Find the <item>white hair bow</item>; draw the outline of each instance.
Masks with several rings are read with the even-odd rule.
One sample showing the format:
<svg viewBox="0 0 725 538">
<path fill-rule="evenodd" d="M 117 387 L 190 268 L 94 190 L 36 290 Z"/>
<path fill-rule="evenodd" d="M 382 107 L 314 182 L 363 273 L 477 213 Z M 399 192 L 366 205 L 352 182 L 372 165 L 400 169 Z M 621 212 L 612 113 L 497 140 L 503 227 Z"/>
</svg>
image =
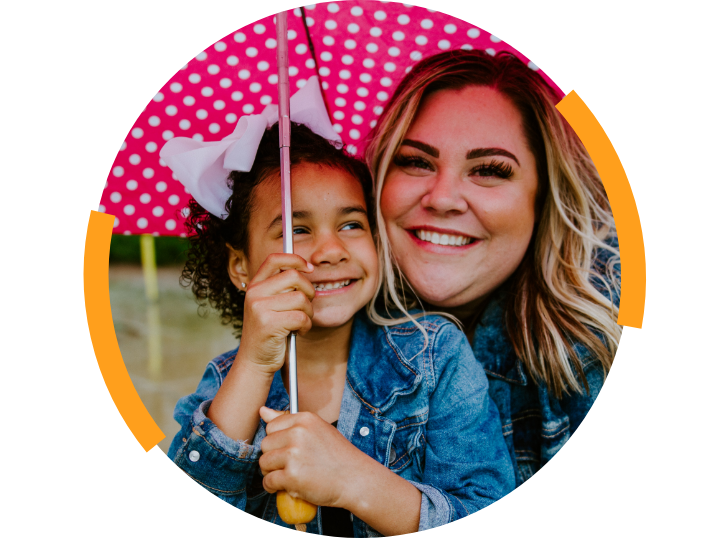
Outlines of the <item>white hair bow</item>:
<svg viewBox="0 0 725 538">
<path fill-rule="evenodd" d="M 278 122 L 278 105 L 267 105 L 261 114 L 244 116 L 240 118 L 233 133 L 216 142 L 202 142 L 184 137 L 177 137 L 168 141 L 160 151 L 160 156 L 198 203 L 211 214 L 223 219 L 227 217 L 225 205 L 232 193 L 227 180 L 230 171 L 238 171 L 247 172 L 251 170 L 262 137 L 265 131 Z M 305 125 L 315 133 L 329 140 L 342 143 L 340 135 L 333 129 L 324 104 L 318 78 L 314 76 L 307 80 L 307 84 L 290 98 L 290 121 Z"/>
</svg>

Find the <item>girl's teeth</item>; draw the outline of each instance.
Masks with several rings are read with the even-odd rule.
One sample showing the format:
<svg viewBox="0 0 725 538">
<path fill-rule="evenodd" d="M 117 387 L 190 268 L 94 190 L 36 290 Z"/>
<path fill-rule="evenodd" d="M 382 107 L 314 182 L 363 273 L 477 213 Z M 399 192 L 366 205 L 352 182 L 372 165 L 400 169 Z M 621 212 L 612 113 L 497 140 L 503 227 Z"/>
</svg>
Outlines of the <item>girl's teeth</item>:
<svg viewBox="0 0 725 538">
<path fill-rule="evenodd" d="M 420 239 L 435 244 L 451 246 L 461 246 L 466 245 L 472 241 L 471 238 L 463 236 L 457 236 L 445 234 L 440 234 L 423 230 L 416 230 L 416 236 Z"/>
<path fill-rule="evenodd" d="M 318 291 L 337 289 L 347 286 L 350 282 L 350 280 L 343 281 L 337 282 L 332 283 L 332 282 L 316 284 L 315 286 L 315 290 Z"/>
</svg>

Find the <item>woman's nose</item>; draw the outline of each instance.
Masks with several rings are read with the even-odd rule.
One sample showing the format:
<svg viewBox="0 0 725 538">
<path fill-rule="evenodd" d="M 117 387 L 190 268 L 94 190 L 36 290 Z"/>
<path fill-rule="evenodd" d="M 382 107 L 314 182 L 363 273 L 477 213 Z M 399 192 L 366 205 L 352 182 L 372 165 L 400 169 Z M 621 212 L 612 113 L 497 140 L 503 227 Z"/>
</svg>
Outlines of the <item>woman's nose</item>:
<svg viewBox="0 0 725 538">
<path fill-rule="evenodd" d="M 322 265 L 327 264 L 334 265 L 346 260 L 350 257 L 349 253 L 340 239 L 335 233 L 327 233 L 318 237 L 315 248 L 309 261 L 314 265 Z"/>
<path fill-rule="evenodd" d="M 432 179 L 431 186 L 421 200 L 423 207 L 441 214 L 456 213 L 463 213 L 468 209 L 468 205 L 460 190 L 461 184 L 460 180 L 453 175 L 443 172 Z"/>
</svg>

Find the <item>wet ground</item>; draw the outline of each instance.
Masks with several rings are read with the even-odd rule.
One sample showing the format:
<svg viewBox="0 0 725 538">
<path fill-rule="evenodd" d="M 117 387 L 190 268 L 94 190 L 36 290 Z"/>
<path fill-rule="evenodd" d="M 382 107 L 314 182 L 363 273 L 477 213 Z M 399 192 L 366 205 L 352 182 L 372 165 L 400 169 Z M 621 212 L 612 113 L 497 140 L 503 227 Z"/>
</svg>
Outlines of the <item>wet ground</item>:
<svg viewBox="0 0 725 538">
<path fill-rule="evenodd" d="M 115 329 L 122 356 L 134 385 L 150 414 L 167 437 L 158 445 L 165 453 L 180 426 L 173 420 L 173 409 L 179 398 L 194 392 L 206 365 L 212 358 L 237 346 L 230 327 L 222 325 L 216 314 L 210 311 L 206 317 L 199 316 L 196 304 L 190 291 L 181 287 L 178 280 L 182 267 L 159 267 L 158 272 L 159 298 L 156 319 L 160 321 L 157 342 L 160 346 L 160 357 L 150 361 L 155 352 L 149 349 L 149 342 L 153 343 L 154 312 L 146 298 L 143 275 L 140 265 L 111 265 L 109 269 L 110 298 Z"/>
</svg>

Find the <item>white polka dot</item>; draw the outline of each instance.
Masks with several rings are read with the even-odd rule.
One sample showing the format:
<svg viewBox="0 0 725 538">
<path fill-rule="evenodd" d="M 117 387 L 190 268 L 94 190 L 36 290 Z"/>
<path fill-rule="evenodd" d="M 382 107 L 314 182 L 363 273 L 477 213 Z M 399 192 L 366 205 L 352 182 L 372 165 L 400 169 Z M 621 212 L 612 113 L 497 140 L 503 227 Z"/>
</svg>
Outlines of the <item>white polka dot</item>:
<svg viewBox="0 0 725 538">
<path fill-rule="evenodd" d="M 151 179 L 154 175 L 154 170 L 151 168 L 145 168 L 142 173 L 143 177 L 147 179 Z"/>
<path fill-rule="evenodd" d="M 263 95 L 260 99 L 260 103 L 265 106 L 271 103 L 272 101 L 272 97 L 268 95 Z"/>
<path fill-rule="evenodd" d="M 353 33 L 357 33 L 360 31 L 360 27 L 359 25 L 355 23 L 350 23 L 347 28 L 348 32 Z"/>
<path fill-rule="evenodd" d="M 308 27 L 312 27 L 314 24 L 314 19 L 310 17 L 306 17 L 306 20 L 305 18 Z"/>
<path fill-rule="evenodd" d="M 344 84 L 340 84 L 338 85 L 337 86 L 337 91 L 340 93 L 344 94 L 348 92 L 349 90 L 348 86 Z"/>
<path fill-rule="evenodd" d="M 364 87 L 361 87 L 357 89 L 357 95 L 361 97 L 366 97 L 369 95 L 369 91 L 368 89 Z"/>
<path fill-rule="evenodd" d="M 200 82 L 201 78 L 202 77 L 198 74 L 196 73 L 192 73 L 188 78 L 189 81 L 194 84 Z"/>
<path fill-rule="evenodd" d="M 375 63 L 374 60 L 370 59 L 371 58 L 367 58 L 363 60 L 363 66 L 367 68 L 371 68 L 374 67 Z"/>
<path fill-rule="evenodd" d="M 388 95 L 386 92 L 382 91 L 381 91 L 377 93 L 377 99 L 381 101 L 384 101 L 388 99 Z"/>
<path fill-rule="evenodd" d="M 216 100 L 215 102 L 214 100 L 213 106 L 215 110 L 223 110 L 225 107 L 225 102 L 222 100 Z"/>
<path fill-rule="evenodd" d="M 288 40 L 292 40 L 296 38 L 297 36 L 297 34 L 295 30 L 289 29 L 288 30 L 287 36 L 288 34 Z M 275 42 L 275 47 L 276 45 L 276 40 Z"/>
<path fill-rule="evenodd" d="M 494 35 L 490 35 L 490 40 L 495 43 L 497 43 L 501 41 L 501 39 Z"/>
<path fill-rule="evenodd" d="M 159 117 L 154 115 L 154 116 L 149 117 L 148 122 L 152 127 L 155 127 L 160 125 L 160 119 Z"/>
<path fill-rule="evenodd" d="M 357 153 L 357 147 L 353 145 L 348 145 L 346 148 L 347 152 L 351 154 L 352 155 L 356 155 Z"/>
<path fill-rule="evenodd" d="M 142 193 L 140 197 L 140 201 L 145 204 L 149 203 L 151 199 L 151 196 L 147 193 Z"/>
<path fill-rule="evenodd" d="M 176 223 L 175 221 L 170 219 L 171 220 L 167 220 L 165 224 L 166 229 L 170 231 L 174 230 L 176 227 Z"/>
<path fill-rule="evenodd" d="M 329 76 L 331 72 L 331 70 L 326 66 L 324 66 L 319 69 L 320 76 Z"/>
<path fill-rule="evenodd" d="M 455 33 L 457 29 L 455 25 L 449 23 L 444 26 L 444 32 L 448 33 L 446 34 L 451 34 Z"/>
<path fill-rule="evenodd" d="M 324 61 L 329 61 L 332 59 L 332 55 L 330 52 L 326 51 L 325 51 L 320 54 L 320 58 Z"/>
<path fill-rule="evenodd" d="M 358 16 L 362 15 L 363 11 L 362 7 L 356 6 L 350 10 L 352 15 L 354 16 Z"/>
<path fill-rule="evenodd" d="M 341 133 L 343 130 L 342 126 L 338 124 L 333 124 L 333 131 L 334 129 L 337 133 Z"/>
<path fill-rule="evenodd" d="M 141 161 L 141 159 L 139 155 L 137 154 L 132 154 L 129 158 L 129 162 L 133 165 L 138 165 Z"/>
<path fill-rule="evenodd" d="M 196 133 L 192 135 L 192 139 L 200 142 L 203 141 L 203 137 L 201 134 L 197 133 Z"/>
<path fill-rule="evenodd" d="M 248 103 L 244 105 L 242 109 L 245 114 L 251 114 L 254 110 L 254 105 L 250 104 L 252 103 Z"/>
<path fill-rule="evenodd" d="M 172 116 L 176 115 L 178 111 L 177 107 L 173 105 L 170 105 L 166 107 L 165 111 L 167 115 Z"/>
<path fill-rule="evenodd" d="M 349 132 L 349 136 L 353 139 L 355 140 L 359 139 L 361 135 L 360 133 L 361 132 L 356 129 L 351 129 Z"/>
<path fill-rule="evenodd" d="M 212 88 L 210 87 L 204 87 L 203 89 L 202 87 L 201 93 L 204 97 L 208 97 L 212 96 L 214 92 Z"/>
<path fill-rule="evenodd" d="M 222 52 L 226 50 L 227 46 L 223 41 L 220 41 L 214 44 L 215 51 L 216 49 L 218 52 Z"/>
<path fill-rule="evenodd" d="M 114 203 L 116 203 L 120 202 L 122 198 L 121 194 L 117 192 L 113 192 L 110 196 L 110 200 Z"/>
<path fill-rule="evenodd" d="M 220 131 L 220 127 L 219 124 L 215 123 L 213 123 L 209 125 L 208 130 L 213 134 L 215 134 L 219 132 Z"/>
<path fill-rule="evenodd" d="M 261 84 L 260 84 L 256 82 L 252 82 L 254 83 L 250 84 L 250 91 L 254 92 L 252 93 L 258 93 L 260 90 L 261 92 Z"/>
<path fill-rule="evenodd" d="M 339 74 L 340 78 L 344 80 L 347 80 L 351 78 L 351 74 L 349 70 L 341 70 Z"/>
<path fill-rule="evenodd" d="M 137 127 L 133 129 L 132 128 L 131 134 L 133 137 L 137 139 L 142 137 L 143 135 L 143 131 L 141 128 Z"/>
<path fill-rule="evenodd" d="M 163 94 L 160 92 L 158 92 L 153 98 L 153 99 L 155 102 L 159 102 L 163 100 L 164 98 Z"/>
<path fill-rule="evenodd" d="M 183 88 L 181 84 L 177 82 L 175 82 L 170 85 L 170 90 L 175 93 L 179 93 L 182 89 Z"/>
<path fill-rule="evenodd" d="M 141 229 L 145 229 L 148 225 L 148 221 L 146 218 L 142 217 L 137 220 L 137 227 Z"/>
<path fill-rule="evenodd" d="M 416 44 L 420 46 L 423 46 L 427 44 L 429 42 L 428 41 L 427 37 L 420 35 L 418 36 L 416 36 L 415 41 Z"/>
<path fill-rule="evenodd" d="M 339 107 L 343 107 L 346 106 L 346 101 L 344 98 L 340 97 L 339 97 L 335 99 L 335 105 Z"/>
<path fill-rule="evenodd" d="M 156 184 L 156 190 L 159 192 L 165 192 L 167 188 L 167 184 L 165 182 L 161 181 Z"/>
<path fill-rule="evenodd" d="M 376 115 L 380 115 L 383 111 L 383 107 L 381 106 L 375 106 L 373 110 Z M 385 92 L 380 92 L 383 93 Z"/>
<path fill-rule="evenodd" d="M 256 57 L 258 53 L 258 50 L 254 47 L 248 47 L 245 52 L 248 57 Z"/>
<path fill-rule="evenodd" d="M 145 147 L 146 151 L 151 153 L 155 152 L 158 148 L 157 144 L 154 142 L 148 142 Z"/>
<path fill-rule="evenodd" d="M 323 38 L 323 43 L 328 46 L 334 45 L 334 38 L 331 36 L 326 36 L 324 37 Z"/>
<path fill-rule="evenodd" d="M 170 197 L 169 195 L 168 201 L 170 205 L 176 205 L 178 204 L 180 200 L 178 195 L 174 194 L 173 193 Z"/>
<path fill-rule="evenodd" d="M 185 218 L 189 216 L 190 212 L 189 208 L 188 207 L 184 207 L 180 212 L 183 217 Z"/>
<path fill-rule="evenodd" d="M 272 38 L 268 38 L 265 42 L 265 47 L 271 49 L 275 48 L 277 44 L 276 39 Z"/>
<path fill-rule="evenodd" d="M 260 61 L 257 65 L 258 70 L 263 71 L 265 71 L 269 69 L 270 68 L 270 64 L 266 61 Z"/>
<path fill-rule="evenodd" d="M 152 213 L 155 217 L 160 217 L 163 215 L 164 211 L 162 207 L 161 206 L 157 206 L 153 208 Z"/>
<path fill-rule="evenodd" d="M 124 170 L 122 166 L 115 166 L 112 170 L 112 174 L 116 177 L 120 177 L 124 174 Z"/>
<path fill-rule="evenodd" d="M 208 56 L 206 52 L 204 51 L 203 51 L 197 55 L 196 58 L 197 61 L 202 61 L 206 60 Z"/>
<path fill-rule="evenodd" d="M 243 96 L 242 92 L 238 91 L 236 91 L 231 94 L 232 101 L 240 101 L 243 97 Z"/>
<path fill-rule="evenodd" d="M 120 221 L 117 216 L 114 220 L 114 222 L 113 227 L 116 228 L 119 226 L 120 222 Z"/>
<path fill-rule="evenodd" d="M 377 125 L 377 120 L 372 120 L 370 123 L 370 127 L 373 128 Z"/>
<path fill-rule="evenodd" d="M 331 13 L 337 13 L 340 9 L 338 4 L 336 3 L 329 3 L 327 6 L 328 11 Z"/>
<path fill-rule="evenodd" d="M 343 112 L 338 110 L 333 113 L 333 118 L 337 120 L 341 120 L 344 119 L 345 116 Z"/>
<path fill-rule="evenodd" d="M 363 123 L 363 118 L 359 115 L 355 114 L 357 115 L 353 115 L 351 119 L 354 124 L 359 125 Z"/>
<path fill-rule="evenodd" d="M 233 37 L 236 42 L 241 43 L 245 41 L 246 39 L 246 35 L 241 32 L 236 32 Z"/>
<path fill-rule="evenodd" d="M 467 32 L 467 36 L 470 38 L 474 39 L 480 36 L 480 30 L 476 28 L 470 28 Z"/>
<path fill-rule="evenodd" d="M 412 70 L 412 66 L 407 66 L 409 67 L 406 67 L 404 72 L 407 74 L 408 73 Z"/>
<path fill-rule="evenodd" d="M 394 71 L 396 67 L 394 63 L 392 62 L 386 62 L 384 65 L 384 70 L 388 72 L 392 72 Z"/>
<path fill-rule="evenodd" d="M 392 34 L 393 39 L 397 41 L 401 41 L 405 38 L 405 34 L 404 33 L 400 31 L 397 31 Z"/>
<path fill-rule="evenodd" d="M 493 56 L 495 56 L 496 52 L 495 49 L 491 48 L 488 48 L 484 50 L 490 55 Z"/>
<path fill-rule="evenodd" d="M 228 59 L 226 60 L 227 64 L 231 66 L 236 66 L 239 62 L 239 58 L 236 56 L 232 55 L 226 58 Z"/>
<path fill-rule="evenodd" d="M 404 25 L 408 24 L 410 22 L 410 18 L 408 15 L 404 14 L 398 16 L 397 21 L 399 24 Z"/>
<path fill-rule="evenodd" d="M 104 205 L 100 204 L 99 207 L 98 211 L 104 214 L 106 209 Z"/>
<path fill-rule="evenodd" d="M 388 54 L 393 57 L 395 57 L 399 56 L 401 51 L 400 50 L 398 47 L 392 47 L 388 49 Z"/>
<path fill-rule="evenodd" d="M 301 79 L 296 82 L 296 87 L 301 89 L 301 88 L 305 86 L 307 81 L 303 79 Z"/>
<path fill-rule="evenodd" d="M 126 215 L 131 215 L 135 212 L 135 208 L 134 206 L 129 204 L 124 207 L 123 210 Z"/>
<path fill-rule="evenodd" d="M 473 50 L 473 46 L 469 44 L 463 44 L 461 47 L 462 50 Z"/>
<path fill-rule="evenodd" d="M 354 106 L 355 110 L 360 111 L 365 110 L 366 106 L 365 105 L 362 101 L 359 101 L 355 102 L 353 106 Z"/>
<path fill-rule="evenodd" d="M 337 28 L 337 24 L 335 21 L 331 20 L 327 20 L 325 23 L 325 27 L 329 30 L 333 30 Z"/>
<path fill-rule="evenodd" d="M 300 8 L 295 8 L 293 11 L 294 15 L 298 17 L 301 17 L 301 12 Z"/>
<path fill-rule="evenodd" d="M 215 64 L 212 64 L 208 66 L 207 70 L 209 74 L 214 75 L 218 74 L 220 71 L 220 70 L 219 66 Z"/>
<path fill-rule="evenodd" d="M 383 77 L 380 81 L 381 85 L 385 86 L 386 87 L 390 87 L 392 84 L 392 80 L 388 77 Z"/>
<path fill-rule="evenodd" d="M 298 74 L 299 70 L 296 66 L 290 66 L 288 70 L 290 76 L 295 76 Z"/>
<path fill-rule="evenodd" d="M 447 40 L 440 40 L 438 43 L 438 47 L 443 50 L 445 50 L 449 49 L 451 45 L 449 41 Z"/>
<path fill-rule="evenodd" d="M 353 57 L 349 55 L 344 55 L 341 60 L 343 64 L 347 65 L 351 65 L 354 61 Z"/>
<path fill-rule="evenodd" d="M 245 80 L 249 78 L 251 74 L 250 71 L 246 69 L 241 69 L 238 74 L 239 78 Z"/>
<path fill-rule="evenodd" d="M 323 81 L 322 84 L 323 91 L 324 90 L 328 90 L 329 88 L 329 83 L 327 81 Z"/>
<path fill-rule="evenodd" d="M 309 58 L 305 60 L 305 66 L 309 69 L 314 69 L 315 65 L 315 61 L 311 58 Z"/>
<path fill-rule="evenodd" d="M 263 24 L 259 24 L 259 23 L 254 25 L 253 30 L 255 33 L 260 35 L 264 33 L 265 32 L 265 28 Z"/>
<path fill-rule="evenodd" d="M 372 76 L 368 73 L 362 73 L 359 78 L 364 83 L 368 83 L 372 80 Z"/>
<path fill-rule="evenodd" d="M 431 29 L 433 26 L 433 22 L 429 19 L 425 19 L 421 21 L 421 27 L 424 29 Z"/>
<path fill-rule="evenodd" d="M 222 88 L 229 88 L 232 84 L 232 83 L 231 79 L 227 78 L 222 78 L 219 83 Z"/>
<path fill-rule="evenodd" d="M 373 27 L 370 31 L 370 35 L 374 37 L 379 37 L 382 35 L 382 31 L 381 29 L 377 27 Z"/>
<path fill-rule="evenodd" d="M 346 48 L 350 50 L 354 49 L 356 47 L 356 43 L 354 40 L 350 39 L 349 39 L 344 42 L 345 49 Z"/>
<path fill-rule="evenodd" d="M 422 53 L 418 51 L 413 51 L 412 53 L 411 51 L 410 57 L 412 60 L 417 61 L 421 59 L 422 57 Z"/>
<path fill-rule="evenodd" d="M 186 96 L 183 98 L 183 102 L 186 106 L 190 106 L 194 105 L 195 101 L 194 97 L 190 96 Z"/>
<path fill-rule="evenodd" d="M 174 136 L 173 132 L 169 130 L 165 130 L 162 134 L 162 138 L 167 141 L 173 138 Z"/>
<path fill-rule="evenodd" d="M 202 109 L 198 109 L 196 112 L 196 117 L 201 120 L 205 120 L 208 116 L 208 112 L 206 110 Z"/>
<path fill-rule="evenodd" d="M 124 151 L 126 149 L 127 145 L 125 139 L 121 146 L 119 151 Z M 150 119 L 149 121 L 151 121 Z"/>
<path fill-rule="evenodd" d="M 366 47 L 367 52 L 372 53 L 374 53 L 378 51 L 378 45 L 374 43 L 369 43 Z"/>
<path fill-rule="evenodd" d="M 528 63 L 528 67 L 534 71 L 538 71 L 539 69 L 539 68 L 533 61 L 529 61 Z"/>
<path fill-rule="evenodd" d="M 307 52 L 307 45 L 300 43 L 295 48 L 295 52 L 298 54 L 303 54 Z"/>
<path fill-rule="evenodd" d="M 374 13 L 374 18 L 379 21 L 385 20 L 387 16 L 385 12 L 380 10 L 379 10 Z"/>
<path fill-rule="evenodd" d="M 278 82 L 278 76 L 277 74 L 273 74 L 268 77 L 268 82 L 271 84 L 277 84 Z M 234 96 L 231 97 L 234 99 Z M 235 99 L 238 100 L 240 99 Z"/>
<path fill-rule="evenodd" d="M 189 120 L 185 119 L 182 119 L 179 123 L 179 127 L 183 130 L 187 130 L 189 129 L 191 125 Z"/>
</svg>

